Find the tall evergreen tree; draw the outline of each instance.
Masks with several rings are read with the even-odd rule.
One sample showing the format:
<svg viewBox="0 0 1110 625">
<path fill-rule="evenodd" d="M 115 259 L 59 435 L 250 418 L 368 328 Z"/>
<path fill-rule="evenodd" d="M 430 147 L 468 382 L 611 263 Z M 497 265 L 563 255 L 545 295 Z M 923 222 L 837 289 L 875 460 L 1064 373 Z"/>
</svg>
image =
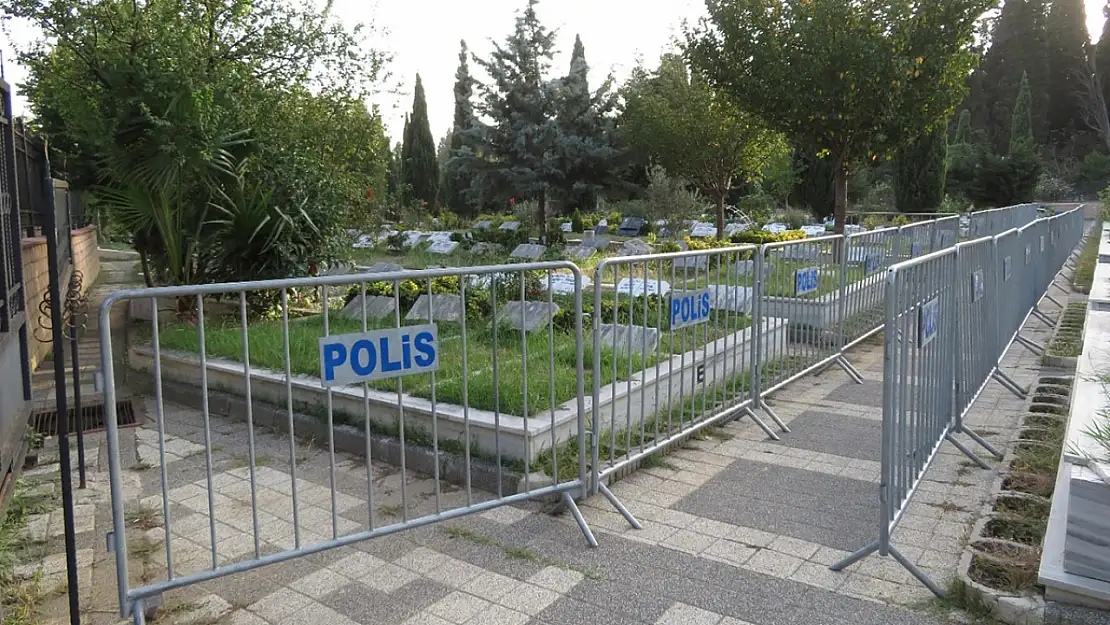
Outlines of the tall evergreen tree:
<svg viewBox="0 0 1110 625">
<path fill-rule="evenodd" d="M 1011 155 L 1023 150 L 1035 149 L 1036 145 L 1032 128 L 1031 103 L 1031 91 L 1027 75 L 1023 74 L 1021 83 L 1016 97 L 1012 115 L 1009 149 Z"/>
<path fill-rule="evenodd" d="M 1047 56 L 1049 74 L 1047 120 L 1049 141 L 1059 146 L 1071 145 L 1078 134 L 1085 130 L 1080 113 L 1080 86 L 1077 75 L 1085 69 L 1085 47 L 1089 41 L 1083 0 L 1053 0 L 1048 14 L 1046 30 L 1048 43 Z"/>
<path fill-rule="evenodd" d="M 901 212 L 932 212 L 936 210 L 944 198 L 946 170 L 947 144 L 947 127 L 939 124 L 934 130 L 898 150 L 894 161 L 895 169 L 894 182 L 896 207 Z"/>
<path fill-rule="evenodd" d="M 593 209 L 602 190 L 614 183 L 613 166 L 620 153 L 616 140 L 614 111 L 617 101 L 616 93 L 611 90 L 612 76 L 608 77 L 595 94 L 590 91 L 588 75 L 589 69 L 580 37 L 576 36 L 568 74 L 562 81 L 556 106 L 556 117 L 559 133 L 556 149 L 556 158 L 563 177 L 554 183 L 558 188 L 566 211 L 578 207 Z"/>
<path fill-rule="evenodd" d="M 474 111 L 472 99 L 474 91 L 475 83 L 469 72 L 468 59 L 469 55 L 466 43 L 463 39 L 460 43 L 459 61 L 454 88 L 454 113 L 448 152 L 449 156 L 443 168 L 443 186 L 442 191 L 443 203 L 453 210 L 469 215 L 473 213 L 472 204 L 467 197 L 470 186 L 469 175 L 460 170 L 460 161 L 454 160 L 462 148 L 465 137 L 464 133 L 472 127 L 474 120 Z"/>
<path fill-rule="evenodd" d="M 490 77 L 492 83 L 480 85 L 481 96 L 477 110 L 492 122 L 487 124 L 477 119 L 463 134 L 463 143 L 455 158 L 461 171 L 473 178 L 467 195 L 475 202 L 503 201 L 511 197 L 537 200 L 537 223 L 547 226 L 549 187 L 562 178 L 556 153 L 559 130 L 555 118 L 559 82 L 545 80 L 554 54 L 556 33 L 546 28 L 539 20 L 535 9 L 539 0 L 528 0 L 527 8 L 517 16 L 514 32 L 487 57 L 471 57 Z"/>
<path fill-rule="evenodd" d="M 957 124 L 952 143 L 957 144 L 966 144 L 971 142 L 971 114 L 969 110 L 965 109 L 959 115 Z"/>
<path fill-rule="evenodd" d="M 1094 47 L 1094 53 L 1096 58 L 1096 62 L 1103 89 L 1104 100 L 1110 105 L 1110 19 L 1104 22 L 1101 35 Z M 1110 1 L 1103 9 L 1103 16 L 1110 18 Z"/>
<path fill-rule="evenodd" d="M 410 185 L 413 199 L 425 202 L 430 206 L 434 205 L 437 198 L 439 178 L 435 141 L 430 130 L 425 93 L 420 76 L 417 74 L 416 79 L 413 108 L 411 117 L 407 119 L 404 152 L 404 182 Z"/>
<path fill-rule="evenodd" d="M 1018 91 L 1023 73 L 1028 75 L 1032 96 L 1030 109 L 1034 134 L 1038 141 L 1046 141 L 1048 133 L 1047 115 L 1048 109 L 1049 79 L 1046 25 L 1047 13 L 1046 0 L 1006 0 L 992 30 L 990 45 L 979 66 L 969 79 L 970 93 L 967 104 L 972 114 L 972 126 L 986 132 L 988 144 L 995 150 L 1003 153 L 1007 150 L 1015 96 Z"/>
</svg>

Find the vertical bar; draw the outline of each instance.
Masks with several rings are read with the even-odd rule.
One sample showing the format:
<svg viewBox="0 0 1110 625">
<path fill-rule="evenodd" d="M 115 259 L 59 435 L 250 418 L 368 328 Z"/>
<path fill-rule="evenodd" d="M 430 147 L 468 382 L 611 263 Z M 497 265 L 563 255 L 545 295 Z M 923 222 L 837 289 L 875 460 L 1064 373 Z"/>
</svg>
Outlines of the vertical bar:
<svg viewBox="0 0 1110 625">
<path fill-rule="evenodd" d="M 530 491 L 530 446 L 528 418 L 528 377 L 527 332 L 525 326 L 526 287 L 525 283 L 527 278 L 526 270 L 520 269 L 520 325 L 522 368 L 522 412 L 524 447 L 524 482 L 526 491 Z"/>
<path fill-rule="evenodd" d="M 326 402 L 328 437 L 329 465 L 330 471 L 329 478 L 331 511 L 332 539 L 338 538 L 338 518 L 336 488 L 336 470 L 334 434 L 334 417 L 333 413 L 334 401 L 332 386 L 326 389 Z M 322 288 L 323 310 L 323 327 L 324 337 L 330 336 L 329 309 L 329 301 L 330 297 L 329 286 L 325 285 Z"/>
<path fill-rule="evenodd" d="M 404 405 L 403 375 L 396 378 L 397 386 L 398 428 L 401 477 L 402 515 L 403 521 L 407 521 L 409 502 L 407 496 L 407 476 L 406 439 Z M 399 281 L 393 280 L 394 308 L 394 323 L 397 328 L 401 328 Z M 433 295 L 428 293 L 428 309 L 430 317 L 433 304 Z"/>
<path fill-rule="evenodd" d="M 216 534 L 216 522 L 214 506 L 212 456 L 212 450 L 210 426 L 210 411 L 208 397 L 208 383 L 206 347 L 204 324 L 204 307 L 202 295 L 197 294 L 196 298 L 197 308 L 197 319 L 198 347 L 201 373 L 202 409 L 204 425 L 204 438 L 209 521 L 211 547 L 212 569 L 218 568 L 218 560 Z"/>
<path fill-rule="evenodd" d="M 431 378 L 431 395 L 430 399 L 431 405 L 432 437 L 433 455 L 436 460 L 433 471 L 435 506 L 436 514 L 440 514 L 442 510 L 441 497 L 439 450 L 438 439 L 438 430 L 436 384 L 436 373 L 434 369 L 430 374 Z M 428 324 L 434 324 L 434 307 L 431 299 L 435 296 L 431 277 L 427 281 L 427 287 L 429 295 Z M 461 314 L 465 316 L 465 308 Z"/>
<path fill-rule="evenodd" d="M 286 410 L 288 421 L 290 465 L 291 497 L 294 531 L 294 544 L 297 549 L 301 548 L 297 480 L 296 441 L 292 395 L 289 320 L 288 293 L 286 288 L 281 288 L 280 297 L 282 313 L 282 333 L 286 405 Z"/>
<path fill-rule="evenodd" d="M 549 343 L 548 347 L 549 399 L 551 444 L 552 458 L 552 485 L 558 485 L 558 455 L 555 411 L 556 413 L 555 360 L 554 325 L 555 314 L 552 314 L 549 319 L 548 330 Z M 553 293 L 553 273 L 550 267 L 547 271 L 547 290 L 549 310 L 554 310 Z M 586 433 L 579 431 L 579 438 L 583 438 Z M 582 376 L 582 369 L 578 368 L 578 377 Z M 581 337 L 579 337 L 579 346 L 581 343 Z"/>
<path fill-rule="evenodd" d="M 165 542 L 167 562 L 167 576 L 169 580 L 173 580 L 175 576 L 174 571 L 172 541 L 172 527 L 168 495 L 168 478 L 166 465 L 164 403 L 162 385 L 160 339 L 160 319 L 157 298 L 151 298 L 152 319 L 151 324 L 152 334 L 154 387 L 155 397 L 155 413 L 159 442 L 160 481 L 162 493 L 162 508 L 165 530 Z"/>
<path fill-rule="evenodd" d="M 370 530 L 375 529 L 375 517 L 372 440 L 370 403 L 369 396 L 370 386 L 367 380 L 363 385 L 364 413 L 365 422 L 364 426 L 366 462 L 368 515 L 368 526 Z M 365 334 L 368 330 L 367 283 L 364 279 L 360 284 L 361 314 L 361 329 Z"/>
<path fill-rule="evenodd" d="M 249 338 L 247 319 L 246 292 L 241 290 L 239 294 L 240 330 L 242 349 L 244 384 L 246 399 L 246 414 L 248 430 L 248 457 L 249 477 L 251 489 L 251 509 L 254 540 L 255 558 L 261 557 L 261 543 L 257 499 L 257 488 L 255 464 L 256 460 L 255 445 L 253 426 L 253 402 L 250 371 Z"/>
<path fill-rule="evenodd" d="M 497 316 L 498 312 L 497 295 L 499 274 L 495 273 L 491 278 L 492 330 L 492 371 L 494 406 L 494 431 L 496 464 L 499 469 L 502 465 L 500 438 L 501 434 L 500 415 L 500 403 L 499 388 L 500 384 L 499 371 L 498 324 Z M 497 470 L 497 498 L 503 497 L 502 471 Z"/>
<path fill-rule="evenodd" d="M 470 346 L 467 339 L 467 311 L 469 310 L 466 299 L 466 286 L 467 280 L 460 279 L 460 298 L 463 304 L 463 313 L 460 320 L 462 349 L 462 390 L 463 412 L 464 444 L 464 455 L 466 466 L 465 485 L 467 506 L 473 505 L 472 488 L 470 419 L 469 410 L 469 376 L 468 355 Z"/>
</svg>

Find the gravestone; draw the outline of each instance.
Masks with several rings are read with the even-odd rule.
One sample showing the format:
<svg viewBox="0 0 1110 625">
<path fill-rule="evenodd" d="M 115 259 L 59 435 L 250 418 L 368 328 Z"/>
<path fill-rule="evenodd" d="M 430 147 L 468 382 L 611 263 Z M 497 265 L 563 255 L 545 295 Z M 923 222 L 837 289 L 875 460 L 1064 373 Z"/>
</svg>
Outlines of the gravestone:
<svg viewBox="0 0 1110 625">
<path fill-rule="evenodd" d="M 544 278 L 544 290 L 551 289 L 555 294 L 562 295 L 573 294 L 575 289 L 575 280 L 574 275 L 565 273 L 553 273 L 548 281 L 547 275 Z M 592 284 L 592 280 L 587 276 L 583 275 L 581 278 L 583 290 L 589 288 Z"/>
<path fill-rule="evenodd" d="M 368 234 L 362 234 L 358 236 L 358 238 L 352 245 L 352 247 L 361 249 L 366 248 L 370 248 L 374 246 L 376 242 L 373 236 Z"/>
<path fill-rule="evenodd" d="M 473 245 L 470 251 L 474 255 L 492 255 L 500 253 L 502 249 L 501 245 L 485 242 L 478 242 Z"/>
<path fill-rule="evenodd" d="M 820 225 L 806 225 L 799 228 L 809 237 L 823 236 L 829 233 L 824 226 Z"/>
<path fill-rule="evenodd" d="M 366 271 L 368 273 L 383 273 L 388 272 L 403 271 L 404 267 L 400 264 L 381 261 L 369 267 Z"/>
<path fill-rule="evenodd" d="M 750 259 L 745 260 L 740 260 L 736 261 L 730 270 L 732 276 L 737 278 L 749 276 L 754 273 L 755 261 Z M 768 261 L 764 261 L 765 273 L 769 275 L 774 272 L 774 265 Z"/>
<path fill-rule="evenodd" d="M 670 283 L 660 280 L 647 280 L 639 278 L 624 278 L 616 285 L 616 292 L 619 294 L 630 294 L 634 297 L 644 295 L 666 295 L 670 290 Z"/>
<path fill-rule="evenodd" d="M 617 235 L 622 236 L 635 237 L 639 235 L 646 221 L 642 218 L 638 217 L 628 217 L 623 220 L 617 232 Z"/>
<path fill-rule="evenodd" d="M 561 231 L 565 233 L 569 233 L 573 232 L 573 224 L 569 222 L 565 222 L 560 224 Z"/>
<path fill-rule="evenodd" d="M 595 235 L 596 234 L 607 234 L 608 230 L 607 226 L 603 225 L 596 225 L 593 231 Z"/>
<path fill-rule="evenodd" d="M 652 250 L 651 246 L 639 239 L 632 239 L 625 242 L 621 247 L 620 254 L 626 256 L 632 256 L 650 254 Z"/>
<path fill-rule="evenodd" d="M 581 245 L 590 247 L 596 250 L 600 250 L 608 247 L 610 240 L 606 237 L 600 237 L 595 234 L 583 238 Z"/>
<path fill-rule="evenodd" d="M 601 338 L 601 346 L 610 348 L 616 353 L 654 353 L 662 331 L 657 328 L 651 327 L 607 324 L 602 323 L 598 325 Z"/>
<path fill-rule="evenodd" d="M 582 245 L 570 247 L 565 249 L 565 255 L 567 258 L 579 260 L 585 260 L 593 256 L 597 252 L 594 248 L 588 245 L 582 244 Z"/>
<path fill-rule="evenodd" d="M 685 256 L 674 259 L 674 266 L 676 270 L 697 270 L 706 269 L 709 264 L 709 256 L 705 255 L 697 255 L 693 256 Z"/>
<path fill-rule="evenodd" d="M 520 226 L 520 221 L 508 221 L 502 223 L 499 228 L 500 230 L 517 231 Z"/>
<path fill-rule="evenodd" d="M 764 225 L 762 230 L 773 234 L 777 234 L 785 232 L 790 229 L 787 225 L 779 222 Z"/>
<path fill-rule="evenodd" d="M 459 247 L 459 242 L 448 240 L 444 241 L 442 240 L 436 240 L 428 247 L 428 251 L 435 254 L 446 255 L 452 254 Z"/>
<path fill-rule="evenodd" d="M 519 330 L 523 329 L 527 334 L 541 328 L 548 328 L 553 317 L 560 311 L 559 305 L 538 301 L 510 301 L 503 306 L 498 315 L 498 319 L 509 324 L 514 329 Z"/>
<path fill-rule="evenodd" d="M 418 244 L 424 235 L 424 233 L 417 231 L 407 231 L 404 233 L 405 239 L 402 246 L 406 248 L 411 248 Z"/>
<path fill-rule="evenodd" d="M 716 226 L 713 224 L 705 222 L 696 222 L 691 230 L 690 235 L 692 237 L 704 238 L 716 236 L 717 232 Z"/>
<path fill-rule="evenodd" d="M 392 297 L 367 295 L 365 298 L 366 302 L 366 314 L 368 319 L 389 318 L 394 317 L 396 300 Z M 341 310 L 340 315 L 347 318 L 361 320 L 363 308 L 363 297 L 360 292 Z"/>
<path fill-rule="evenodd" d="M 750 229 L 750 224 L 744 223 L 731 223 L 726 225 L 725 230 L 726 236 L 731 236 L 736 233 L 745 231 Z"/>
<path fill-rule="evenodd" d="M 547 248 L 545 245 L 526 243 L 522 243 L 511 252 L 510 257 L 515 258 L 534 260 L 538 259 L 546 252 Z"/>
<path fill-rule="evenodd" d="M 445 295 L 437 294 L 433 296 L 426 294 L 421 294 L 404 319 L 409 321 L 428 320 L 430 319 L 435 322 L 446 321 L 459 321 L 463 315 L 463 307 L 462 298 L 457 295 Z M 429 314 L 429 304 L 431 308 L 431 318 Z"/>
<path fill-rule="evenodd" d="M 430 242 L 448 241 L 446 242 L 452 241 L 452 233 L 444 231 L 436 231 L 438 232 L 433 232 L 428 235 L 427 240 Z"/>
<path fill-rule="evenodd" d="M 597 223 L 597 226 L 607 228 L 608 226 L 608 220 L 604 218 Z"/>
<path fill-rule="evenodd" d="M 817 244 L 800 244 L 786 246 L 776 249 L 776 255 L 778 258 L 792 260 L 815 260 L 819 258 L 821 251 Z"/>
<path fill-rule="evenodd" d="M 717 285 L 712 284 L 707 286 L 710 296 L 710 305 L 712 309 L 727 310 L 747 315 L 751 313 L 753 301 L 751 288 L 743 286 Z"/>
<path fill-rule="evenodd" d="M 488 229 L 492 227 L 492 220 L 481 220 L 474 223 L 472 227 L 474 229 L 483 230 Z"/>
<path fill-rule="evenodd" d="M 867 228 L 859 225 L 847 224 L 844 228 L 844 232 L 849 235 L 854 234 L 862 233 L 867 231 Z"/>
<path fill-rule="evenodd" d="M 355 269 L 354 265 L 345 261 L 338 261 L 333 265 L 329 266 L 320 272 L 320 275 L 325 276 L 345 275 L 346 274 L 353 273 Z"/>
</svg>

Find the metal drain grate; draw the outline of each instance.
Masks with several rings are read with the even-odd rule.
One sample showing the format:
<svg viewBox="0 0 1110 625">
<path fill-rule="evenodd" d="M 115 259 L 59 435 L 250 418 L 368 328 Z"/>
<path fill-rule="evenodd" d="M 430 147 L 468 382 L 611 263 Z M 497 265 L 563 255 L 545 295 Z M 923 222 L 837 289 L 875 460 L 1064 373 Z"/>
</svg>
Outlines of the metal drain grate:
<svg viewBox="0 0 1110 625">
<path fill-rule="evenodd" d="M 103 402 L 88 406 L 82 406 L 81 414 L 85 433 L 104 431 L 106 412 Z M 45 437 L 58 435 L 58 414 L 56 410 L 45 410 L 36 412 L 31 415 L 32 424 L 36 432 Z M 116 403 L 116 411 L 118 427 L 136 427 L 139 423 L 139 415 L 131 400 L 122 400 Z M 68 409 L 69 419 L 69 433 L 76 433 L 77 425 L 72 407 Z"/>
</svg>

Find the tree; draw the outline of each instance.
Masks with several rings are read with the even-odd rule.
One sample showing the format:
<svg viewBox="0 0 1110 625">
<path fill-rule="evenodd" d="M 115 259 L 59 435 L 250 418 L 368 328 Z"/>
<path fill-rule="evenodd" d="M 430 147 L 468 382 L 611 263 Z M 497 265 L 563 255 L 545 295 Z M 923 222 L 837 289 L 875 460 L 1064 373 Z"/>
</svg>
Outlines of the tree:
<svg viewBox="0 0 1110 625">
<path fill-rule="evenodd" d="M 1084 63 L 1081 69 L 1075 72 L 1076 81 L 1079 87 L 1078 97 L 1080 118 L 1085 127 L 1096 134 L 1099 140 L 1101 147 L 1110 153 L 1110 111 L 1108 113 L 1105 85 L 1099 64 L 1098 51 L 1094 45 L 1087 44 Z"/>
<path fill-rule="evenodd" d="M 953 139 L 953 143 L 958 144 L 970 143 L 971 137 L 971 112 L 967 109 L 963 109 L 960 113 Z"/>
<path fill-rule="evenodd" d="M 1023 75 L 1012 113 L 1009 154 L 1013 154 L 1024 149 L 1036 151 L 1036 143 L 1033 136 L 1031 110 L 1031 94 L 1027 75 Z"/>
<path fill-rule="evenodd" d="M 687 32 L 687 46 L 695 66 L 721 91 L 730 95 L 740 107 L 761 117 L 777 131 L 812 140 L 834 166 L 836 232 L 843 232 L 847 200 L 847 166 L 854 161 L 910 141 L 941 124 L 965 95 L 967 75 L 975 63 L 974 37 L 977 20 L 993 4 L 992 0 L 969 0 L 893 2 L 886 0 L 705 0 L 709 14 L 696 29 Z"/>
<path fill-rule="evenodd" d="M 608 77 L 596 92 L 590 92 L 588 75 L 589 69 L 581 39 L 576 36 L 568 74 L 562 81 L 557 92 L 556 121 L 559 133 L 555 148 L 555 159 L 563 177 L 555 182 L 565 209 L 581 206 L 591 209 L 596 207 L 599 194 L 606 188 L 617 185 L 617 177 L 612 173 L 623 154 L 617 142 L 615 109 L 617 104 L 617 94 L 611 91 L 612 77 Z"/>
<path fill-rule="evenodd" d="M 514 31 L 503 44 L 494 44 L 494 51 L 486 58 L 471 56 L 473 60 L 486 71 L 492 82 L 478 86 L 481 96 L 477 110 L 489 123 L 477 120 L 463 134 L 462 145 L 450 163 L 471 180 L 468 196 L 475 203 L 506 202 L 510 197 L 536 201 L 536 222 L 547 227 L 549 187 L 563 178 L 555 154 L 559 130 L 555 118 L 558 84 L 545 78 L 550 67 L 555 47 L 555 33 L 543 26 L 534 10 L 539 0 L 529 0 L 525 10 L 518 15 Z"/>
<path fill-rule="evenodd" d="M 897 210 L 904 213 L 915 212 L 934 212 L 944 199 L 946 171 L 947 145 L 947 126 L 937 126 L 931 133 L 922 136 L 898 150 L 894 160 L 895 168 L 894 190 Z"/>
<path fill-rule="evenodd" d="M 472 100 L 475 84 L 470 75 L 468 61 L 469 53 L 465 39 L 460 44 L 459 61 L 454 88 L 454 115 L 449 144 L 448 155 L 441 168 L 444 172 L 442 190 L 443 203 L 450 208 L 465 214 L 472 213 L 471 206 L 467 198 L 470 182 L 469 178 L 450 160 L 458 154 L 463 145 L 465 131 L 469 130 L 474 122 L 474 110 Z"/>
<path fill-rule="evenodd" d="M 385 137 L 379 116 L 363 104 L 384 62 L 382 55 L 367 49 L 356 33 L 313 5 L 293 6 L 281 0 L 228 0 L 216 3 L 193 0 L 102 1 L 52 0 L 0 0 L 0 12 L 31 22 L 49 36 L 19 52 L 29 78 L 23 88 L 40 127 L 68 164 L 65 174 L 72 188 L 90 190 L 96 205 L 131 228 L 149 281 L 174 284 L 305 275 L 311 265 L 343 254 L 342 233 L 352 217 L 364 215 L 375 204 L 366 190 L 386 184 Z"/>
<path fill-rule="evenodd" d="M 754 180 L 774 154 L 786 149 L 784 141 L 753 116 L 740 110 L 730 100 L 716 92 L 700 77 L 689 72 L 684 60 L 678 54 L 663 55 L 657 71 L 635 70 L 625 89 L 625 107 L 621 123 L 625 135 L 630 143 L 648 154 L 654 162 L 673 174 L 689 180 L 715 202 L 718 238 L 724 238 L 725 201 L 738 180 Z"/>
<path fill-rule="evenodd" d="M 1052 143 L 1062 146 L 1072 144 L 1080 132 L 1085 129 L 1082 122 L 1080 108 L 1080 86 L 1077 74 L 1083 72 L 1086 61 L 1085 50 L 1089 41 L 1083 0 L 1052 0 L 1049 10 L 1046 25 L 1048 52 L 1047 58 L 1049 82 L 1048 89 L 1048 107 L 1047 111 L 1049 139 Z"/>
<path fill-rule="evenodd" d="M 403 168 L 404 182 L 410 186 L 413 199 L 430 206 L 435 204 L 438 192 L 439 176 L 435 141 L 431 133 L 424 90 L 420 76 L 417 73 L 414 94 L 414 100 L 411 116 L 407 118 L 405 140 L 403 151 Z"/>
</svg>

